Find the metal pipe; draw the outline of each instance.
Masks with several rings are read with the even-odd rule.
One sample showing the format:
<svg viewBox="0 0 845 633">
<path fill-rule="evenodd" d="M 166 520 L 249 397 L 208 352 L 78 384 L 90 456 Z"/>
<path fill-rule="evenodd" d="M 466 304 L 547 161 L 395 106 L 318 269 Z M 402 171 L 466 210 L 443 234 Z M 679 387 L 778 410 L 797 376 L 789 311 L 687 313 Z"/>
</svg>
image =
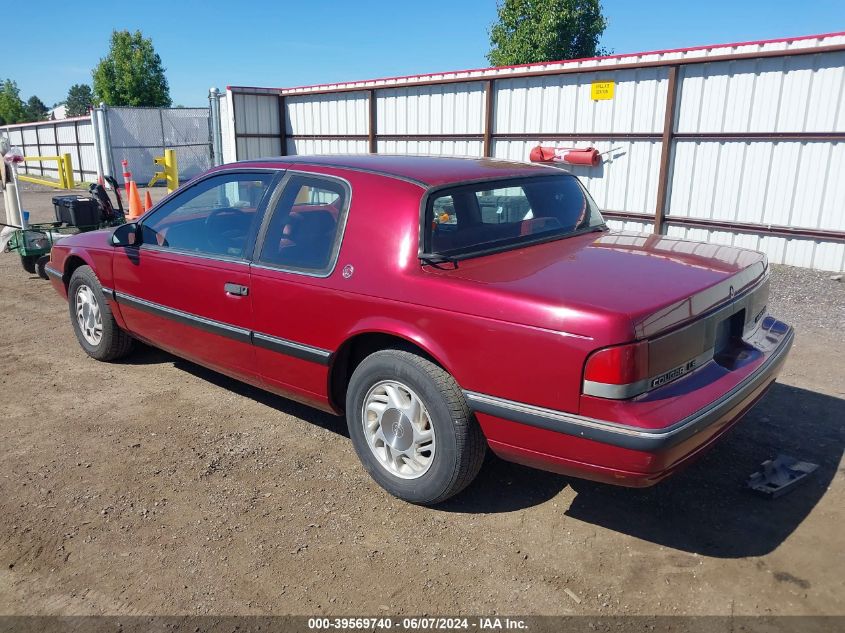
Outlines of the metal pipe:
<svg viewBox="0 0 845 633">
<path fill-rule="evenodd" d="M 377 106 L 375 92 L 376 91 L 371 89 L 368 93 L 368 151 L 371 153 L 377 153 L 377 142 L 376 138 L 377 132 Z"/>
<path fill-rule="evenodd" d="M 484 110 L 484 114 L 482 152 L 483 157 L 492 157 L 492 146 L 494 119 L 495 115 L 494 92 L 494 80 L 491 79 L 486 81 L 484 91 L 485 95 Z"/>
<path fill-rule="evenodd" d="M 101 148 L 102 143 L 99 132 L 98 112 L 98 108 L 92 108 L 90 115 L 91 126 L 94 142 L 95 162 L 97 182 L 106 186 L 109 186 L 105 183 L 104 176 L 103 162 Z"/>
<path fill-rule="evenodd" d="M 209 92 L 210 117 L 212 148 L 212 161 L 215 166 L 222 165 L 224 161 L 222 153 L 222 127 L 220 117 L 220 108 L 219 101 L 220 95 L 219 91 L 216 87 L 212 87 Z"/>
<path fill-rule="evenodd" d="M 104 137 L 105 141 L 104 146 L 106 150 L 106 159 L 107 175 L 113 177 L 115 173 L 113 158 L 113 154 L 110 131 L 110 126 L 108 116 L 108 108 L 105 103 L 101 103 L 102 111 L 102 119 L 104 127 Z"/>
</svg>

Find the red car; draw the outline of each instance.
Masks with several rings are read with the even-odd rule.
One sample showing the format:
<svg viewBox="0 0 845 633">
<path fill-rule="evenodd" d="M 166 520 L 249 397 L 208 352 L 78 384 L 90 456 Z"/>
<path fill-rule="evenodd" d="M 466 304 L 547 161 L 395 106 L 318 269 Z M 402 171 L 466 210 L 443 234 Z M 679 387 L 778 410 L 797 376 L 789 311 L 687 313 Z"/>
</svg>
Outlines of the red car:
<svg viewBox="0 0 845 633">
<path fill-rule="evenodd" d="M 714 443 L 760 398 L 777 377 L 792 341 L 793 329 L 768 315 L 768 263 L 762 254 L 737 248 L 608 230 L 596 205 L 576 178 L 557 168 L 494 160 L 370 155 L 279 158 L 244 162 L 213 169 L 165 199 L 135 223 L 67 238 L 54 247 L 48 270 L 55 288 L 69 299 L 70 320 L 83 350 L 98 360 L 113 360 L 130 353 L 134 338 L 278 394 L 346 417 L 352 442 L 366 470 L 390 493 L 414 503 L 436 504 L 464 489 L 477 474 L 488 446 L 500 457 L 535 467 L 626 486 L 649 486 L 664 478 Z"/>
</svg>

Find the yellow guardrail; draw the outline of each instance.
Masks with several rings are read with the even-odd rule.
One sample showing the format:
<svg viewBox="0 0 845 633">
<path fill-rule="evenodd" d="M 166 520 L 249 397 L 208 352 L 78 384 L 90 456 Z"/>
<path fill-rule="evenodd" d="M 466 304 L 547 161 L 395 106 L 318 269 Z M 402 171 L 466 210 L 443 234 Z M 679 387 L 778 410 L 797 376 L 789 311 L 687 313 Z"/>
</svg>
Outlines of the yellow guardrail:
<svg viewBox="0 0 845 633">
<path fill-rule="evenodd" d="M 58 182 L 54 180 L 27 174 L 17 174 L 17 180 L 63 189 L 72 189 L 75 185 L 73 177 L 73 168 L 70 154 L 67 153 L 59 156 L 30 156 L 22 158 L 24 162 L 57 162 Z"/>
</svg>

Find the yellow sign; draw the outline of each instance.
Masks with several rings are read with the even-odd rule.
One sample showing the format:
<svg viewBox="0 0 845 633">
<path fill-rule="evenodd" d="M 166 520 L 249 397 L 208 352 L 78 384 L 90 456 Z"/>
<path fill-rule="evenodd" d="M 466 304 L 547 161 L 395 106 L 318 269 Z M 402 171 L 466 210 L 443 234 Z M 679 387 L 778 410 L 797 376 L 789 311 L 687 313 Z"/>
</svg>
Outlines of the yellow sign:
<svg viewBox="0 0 845 633">
<path fill-rule="evenodd" d="M 592 100 L 612 100 L 614 96 L 615 81 L 601 81 L 599 82 L 592 82 L 591 87 L 591 96 Z"/>
</svg>

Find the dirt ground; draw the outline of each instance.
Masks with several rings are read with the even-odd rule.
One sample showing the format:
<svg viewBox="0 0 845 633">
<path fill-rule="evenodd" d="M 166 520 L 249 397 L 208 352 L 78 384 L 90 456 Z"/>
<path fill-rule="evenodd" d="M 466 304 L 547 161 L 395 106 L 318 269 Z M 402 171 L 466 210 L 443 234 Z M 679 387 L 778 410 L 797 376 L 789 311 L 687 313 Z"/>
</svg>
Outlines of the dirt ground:
<svg viewBox="0 0 845 633">
<path fill-rule="evenodd" d="M 797 327 L 797 340 L 778 385 L 713 452 L 676 477 L 650 490 L 626 490 L 548 474 L 489 458 L 476 482 L 461 495 L 436 510 L 412 506 L 390 497 L 372 482 L 357 461 L 342 420 L 265 393 L 147 347 L 122 363 L 104 365 L 86 357 L 70 329 L 66 305 L 46 282 L 24 273 L 15 254 L 0 254 L 0 392 L 3 401 L 0 428 L 0 614 L 445 614 L 845 614 L 845 490 L 842 463 L 845 423 L 845 284 L 824 273 L 776 268 L 773 281 L 773 311 Z M 764 460 L 783 452 L 821 465 L 801 488 L 772 502 L 743 490 L 745 478 Z M 49 193 L 24 192 L 25 204 L 36 219 L 50 219 Z"/>
</svg>

